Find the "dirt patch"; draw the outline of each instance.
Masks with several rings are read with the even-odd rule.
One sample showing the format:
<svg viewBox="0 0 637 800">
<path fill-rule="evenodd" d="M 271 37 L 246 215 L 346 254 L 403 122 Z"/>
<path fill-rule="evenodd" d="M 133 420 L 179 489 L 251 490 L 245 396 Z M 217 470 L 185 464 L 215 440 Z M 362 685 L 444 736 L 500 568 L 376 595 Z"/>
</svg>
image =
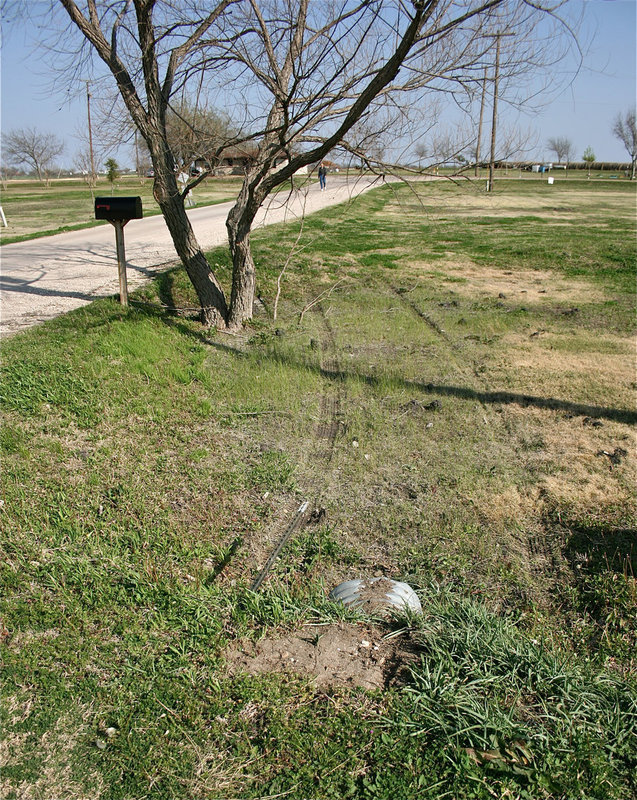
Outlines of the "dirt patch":
<svg viewBox="0 0 637 800">
<path fill-rule="evenodd" d="M 42 641 L 48 643 L 52 641 L 58 637 L 61 633 L 56 629 L 41 631 L 17 631 L 8 637 L 7 646 L 11 651 L 19 652 L 26 648 L 32 643 L 36 641 Z"/>
<path fill-rule="evenodd" d="M 475 265 L 469 260 L 459 262 L 451 259 L 440 264 L 441 268 L 450 273 L 449 277 L 453 282 L 453 291 L 461 295 L 473 298 L 477 296 L 498 298 L 504 301 L 538 303 L 556 302 L 573 304 L 601 301 L 606 297 L 602 291 L 584 282 L 579 283 L 571 279 L 562 278 L 554 272 L 543 270 L 504 270 Z M 431 264 L 427 262 L 414 262 L 413 267 L 422 272 L 431 271 Z M 457 281 L 458 276 L 463 281 Z"/>
<path fill-rule="evenodd" d="M 440 400 L 434 400 L 428 403 L 424 403 L 412 398 L 410 401 L 400 406 L 400 410 L 404 413 L 418 416 L 422 413 L 427 412 L 433 412 L 440 411 L 442 407 Z"/>
<path fill-rule="evenodd" d="M 414 645 L 407 636 L 383 638 L 389 631 L 373 626 L 363 626 L 349 623 L 340 623 L 329 625 L 309 625 L 299 631 L 280 637 L 267 637 L 257 642 L 244 639 L 225 653 L 230 674 L 291 673 L 309 677 L 317 687 L 361 687 L 367 689 L 381 689 L 403 682 L 409 674 L 409 666 L 416 658 Z"/>
</svg>

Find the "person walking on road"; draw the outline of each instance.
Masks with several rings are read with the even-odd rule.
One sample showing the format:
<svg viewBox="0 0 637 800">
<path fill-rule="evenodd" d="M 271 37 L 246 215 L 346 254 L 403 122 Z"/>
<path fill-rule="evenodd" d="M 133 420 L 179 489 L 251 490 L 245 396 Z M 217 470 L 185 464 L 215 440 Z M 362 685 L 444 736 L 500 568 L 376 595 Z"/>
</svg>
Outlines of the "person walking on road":
<svg viewBox="0 0 637 800">
<path fill-rule="evenodd" d="M 320 189 L 323 192 L 326 188 L 326 178 L 327 170 L 322 161 L 318 170 L 318 174 Z"/>
</svg>

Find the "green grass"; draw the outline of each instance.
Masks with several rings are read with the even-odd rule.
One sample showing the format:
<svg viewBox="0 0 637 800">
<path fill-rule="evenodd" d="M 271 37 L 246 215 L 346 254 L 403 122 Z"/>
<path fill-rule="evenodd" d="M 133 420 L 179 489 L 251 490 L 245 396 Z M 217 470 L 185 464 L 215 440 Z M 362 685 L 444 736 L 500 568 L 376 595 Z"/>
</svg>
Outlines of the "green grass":
<svg viewBox="0 0 637 800">
<path fill-rule="evenodd" d="M 262 305 L 250 329 L 236 338 L 203 330 L 194 319 L 104 299 L 2 342 L 2 559 L 3 720 L 5 763 L 1 780 L 3 796 L 135 798 L 421 798 L 627 798 L 635 796 L 636 648 L 634 385 L 629 347 L 634 328 L 632 187 L 574 182 L 553 191 L 534 181 L 498 185 L 497 200 L 449 185 L 420 185 L 418 203 L 411 189 L 389 187 L 307 219 L 300 249 L 285 274 L 278 321 L 269 318 L 279 272 L 298 233 L 294 225 L 260 231 L 253 238 Z M 232 674 L 227 667 L 228 646 L 305 631 L 308 623 L 351 626 L 402 642 L 403 678 L 380 689 L 314 686 L 311 674 Z M 425 614 L 382 623 L 330 604 L 327 591 L 342 579 L 380 574 L 407 580 L 418 590 Z M 323 521 L 297 530 L 257 594 L 249 588 L 303 498 L 326 510 Z M 135 294 L 134 299 L 192 307 L 193 292 L 181 270 L 171 270 Z M 230 280 L 227 253 L 209 254 L 222 282 Z M 320 291 L 332 291 L 299 325 L 300 312 Z"/>
<path fill-rule="evenodd" d="M 421 664 L 413 670 L 414 684 L 408 688 L 401 724 L 405 732 L 438 748 L 460 773 L 467 769 L 468 761 L 484 767 L 482 775 L 472 777 L 526 796 L 603 797 L 615 774 L 635 769 L 634 737 L 637 732 L 637 697 L 626 692 L 622 682 L 609 675 L 602 675 L 545 645 L 545 641 L 523 637 L 509 621 L 496 619 L 481 606 L 436 587 L 427 590 L 428 620 L 419 640 L 423 648 Z"/>
</svg>

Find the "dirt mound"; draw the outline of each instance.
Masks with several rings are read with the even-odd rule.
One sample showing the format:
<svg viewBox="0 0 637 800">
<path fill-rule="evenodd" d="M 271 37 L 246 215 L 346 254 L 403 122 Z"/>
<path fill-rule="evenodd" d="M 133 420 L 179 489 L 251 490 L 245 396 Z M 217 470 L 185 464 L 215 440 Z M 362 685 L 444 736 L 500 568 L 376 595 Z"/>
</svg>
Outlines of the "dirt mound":
<svg viewBox="0 0 637 800">
<path fill-rule="evenodd" d="M 299 631 L 277 638 L 265 638 L 257 642 L 243 640 L 225 652 L 230 675 L 241 673 L 256 674 L 271 672 L 289 672 L 311 677 L 317 687 L 340 686 L 356 686 L 368 689 L 386 688 L 405 681 L 409 674 L 409 664 L 415 661 L 416 655 L 410 638 L 406 635 L 383 639 L 388 631 L 378 627 L 339 623 L 340 624 L 306 626 Z"/>
</svg>

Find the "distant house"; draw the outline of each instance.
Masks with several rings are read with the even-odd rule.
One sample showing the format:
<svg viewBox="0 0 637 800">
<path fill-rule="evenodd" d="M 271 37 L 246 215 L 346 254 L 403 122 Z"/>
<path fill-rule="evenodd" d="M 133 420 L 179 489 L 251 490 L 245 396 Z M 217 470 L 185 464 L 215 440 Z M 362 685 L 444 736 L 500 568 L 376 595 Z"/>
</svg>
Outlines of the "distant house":
<svg viewBox="0 0 637 800">
<path fill-rule="evenodd" d="M 212 169 L 212 175 L 244 175 L 246 171 L 254 161 L 257 155 L 257 148 L 249 143 L 245 145 L 229 146 L 222 151 L 216 164 Z M 193 169 L 198 171 L 202 171 L 210 169 L 211 165 L 209 161 L 202 158 L 194 160 Z M 283 157 L 275 159 L 274 168 L 280 167 L 287 163 L 287 159 Z"/>
</svg>

